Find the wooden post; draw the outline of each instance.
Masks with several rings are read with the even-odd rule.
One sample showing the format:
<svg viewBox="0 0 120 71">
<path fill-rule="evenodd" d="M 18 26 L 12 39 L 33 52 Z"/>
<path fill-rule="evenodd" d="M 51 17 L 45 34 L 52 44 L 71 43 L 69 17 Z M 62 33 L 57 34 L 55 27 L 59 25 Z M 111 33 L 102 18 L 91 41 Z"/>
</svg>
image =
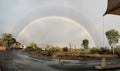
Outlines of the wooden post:
<svg viewBox="0 0 120 71">
<path fill-rule="evenodd" d="M 61 59 L 59 57 L 59 64 L 61 64 Z"/>
<path fill-rule="evenodd" d="M 101 65 L 102 69 L 105 69 L 107 65 L 106 62 L 106 58 L 102 58 L 102 64 Z"/>
</svg>

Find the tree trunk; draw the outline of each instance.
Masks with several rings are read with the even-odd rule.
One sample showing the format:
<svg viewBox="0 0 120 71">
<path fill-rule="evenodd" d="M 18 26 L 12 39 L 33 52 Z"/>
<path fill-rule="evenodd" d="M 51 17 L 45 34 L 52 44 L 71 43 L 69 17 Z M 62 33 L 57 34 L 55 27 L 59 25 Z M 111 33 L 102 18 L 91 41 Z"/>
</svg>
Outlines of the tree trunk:
<svg viewBox="0 0 120 71">
<path fill-rule="evenodd" d="M 115 54 L 114 49 L 113 45 L 112 47 L 111 45 L 112 51 L 113 56 Z"/>
</svg>

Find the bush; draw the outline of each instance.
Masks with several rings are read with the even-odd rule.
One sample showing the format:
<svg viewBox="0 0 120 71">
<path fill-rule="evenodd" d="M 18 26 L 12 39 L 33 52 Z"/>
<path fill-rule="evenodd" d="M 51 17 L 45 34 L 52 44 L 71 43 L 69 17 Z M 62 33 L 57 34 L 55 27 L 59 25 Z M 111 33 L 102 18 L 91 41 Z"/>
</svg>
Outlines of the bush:
<svg viewBox="0 0 120 71">
<path fill-rule="evenodd" d="M 95 48 L 95 47 L 91 49 L 91 53 L 94 54 L 111 54 L 111 50 L 109 48 L 105 47 Z"/>
<path fill-rule="evenodd" d="M 67 46 L 66 48 L 65 46 L 63 49 L 64 52 L 67 52 L 68 50 Z"/>
<path fill-rule="evenodd" d="M 36 53 L 41 53 L 42 49 L 40 48 L 34 48 L 33 52 L 34 51 Z"/>
<path fill-rule="evenodd" d="M 34 48 L 31 46 L 27 46 L 25 50 L 25 51 L 35 53 L 39 53 L 43 50 L 40 48 Z"/>
<path fill-rule="evenodd" d="M 47 51 L 41 51 L 41 54 L 47 56 L 49 56 L 49 52 Z"/>
<path fill-rule="evenodd" d="M 109 48 L 105 47 L 101 47 L 101 51 L 100 54 L 111 54 L 111 50 Z"/>
<path fill-rule="evenodd" d="M 56 52 L 57 52 L 61 51 L 61 49 L 57 47 L 49 47 L 49 48 L 45 50 L 48 54 L 46 55 L 51 56 Z"/>
<path fill-rule="evenodd" d="M 79 53 L 81 57 L 83 55 L 91 54 L 91 53 L 90 49 L 81 49 Z"/>
<path fill-rule="evenodd" d="M 68 52 L 63 52 L 58 54 L 57 53 L 57 57 L 62 57 L 66 56 L 67 57 L 72 55 Z"/>
<path fill-rule="evenodd" d="M 34 48 L 30 46 L 27 46 L 25 50 L 26 51 L 31 52 L 29 51 L 34 51 Z"/>
<path fill-rule="evenodd" d="M 60 51 L 60 48 L 56 47 L 51 47 L 49 50 L 53 52 L 53 53 L 56 52 Z"/>
<path fill-rule="evenodd" d="M 58 53 L 57 57 L 62 57 L 67 56 L 63 53 L 59 54 Z"/>
<path fill-rule="evenodd" d="M 120 47 L 116 47 L 115 49 L 114 47 L 115 55 L 116 53 L 119 57 L 120 55 Z"/>
<path fill-rule="evenodd" d="M 91 48 L 91 53 L 94 54 L 100 54 L 101 53 L 101 49 L 99 48 L 93 47 L 95 48 Z"/>
<path fill-rule="evenodd" d="M 48 56 L 52 56 L 54 52 L 55 51 L 49 50 L 45 50 L 40 53 L 43 55 Z"/>
</svg>

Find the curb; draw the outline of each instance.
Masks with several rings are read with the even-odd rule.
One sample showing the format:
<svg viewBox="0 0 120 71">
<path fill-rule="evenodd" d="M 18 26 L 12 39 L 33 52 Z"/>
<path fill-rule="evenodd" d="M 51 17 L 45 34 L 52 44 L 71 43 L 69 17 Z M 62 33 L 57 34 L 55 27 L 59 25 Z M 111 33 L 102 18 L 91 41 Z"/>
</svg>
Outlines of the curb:
<svg viewBox="0 0 120 71">
<path fill-rule="evenodd" d="M 2 71 L 2 66 L 0 66 L 0 71 Z"/>
</svg>

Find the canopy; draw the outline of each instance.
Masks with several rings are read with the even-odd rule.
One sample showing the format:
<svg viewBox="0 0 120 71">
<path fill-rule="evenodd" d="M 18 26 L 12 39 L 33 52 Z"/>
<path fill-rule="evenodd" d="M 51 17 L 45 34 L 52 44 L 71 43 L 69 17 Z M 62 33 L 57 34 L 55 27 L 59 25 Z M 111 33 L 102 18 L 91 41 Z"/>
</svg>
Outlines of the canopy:
<svg viewBox="0 0 120 71">
<path fill-rule="evenodd" d="M 111 14 L 120 15 L 120 0 L 108 0 L 108 4 L 107 9 L 104 15 L 109 14 Z"/>
</svg>

